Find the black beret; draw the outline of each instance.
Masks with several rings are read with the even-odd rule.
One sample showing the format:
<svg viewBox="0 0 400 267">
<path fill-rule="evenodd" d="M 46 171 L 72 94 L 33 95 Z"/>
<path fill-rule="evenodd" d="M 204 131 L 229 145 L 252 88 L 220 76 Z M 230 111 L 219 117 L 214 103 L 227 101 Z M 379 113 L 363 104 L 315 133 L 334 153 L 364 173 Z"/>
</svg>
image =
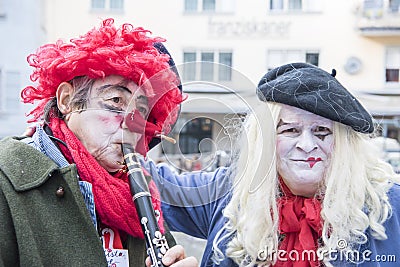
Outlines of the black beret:
<svg viewBox="0 0 400 267">
<path fill-rule="evenodd" d="M 374 127 L 371 115 L 351 93 L 342 86 L 334 76 L 336 71 L 331 74 L 313 65 L 305 63 L 291 63 L 276 68 L 266 73 L 260 81 L 257 88 L 257 95 L 260 100 L 280 103 L 296 107 L 311 112 L 315 114 L 352 127 L 356 131 L 363 133 L 373 133 Z"/>
</svg>

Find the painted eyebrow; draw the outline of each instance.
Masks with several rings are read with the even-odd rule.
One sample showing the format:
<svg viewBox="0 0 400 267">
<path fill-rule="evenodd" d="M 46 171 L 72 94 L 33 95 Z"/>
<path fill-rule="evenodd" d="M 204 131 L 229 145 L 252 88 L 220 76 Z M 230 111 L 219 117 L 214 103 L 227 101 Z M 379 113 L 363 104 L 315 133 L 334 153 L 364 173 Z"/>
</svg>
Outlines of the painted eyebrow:
<svg viewBox="0 0 400 267">
<path fill-rule="evenodd" d="M 281 118 L 278 124 L 277 123 L 276 129 L 280 128 L 278 127 L 294 124 L 292 123 L 288 123 L 284 122 Z M 332 131 L 332 127 L 329 126 L 324 124 L 318 124 L 313 127 L 323 127 L 329 129 L 331 131 Z"/>
<path fill-rule="evenodd" d="M 123 92 L 125 91 L 129 93 L 130 94 L 132 94 L 130 90 L 125 86 L 118 84 L 106 84 L 97 88 L 98 91 L 106 91 L 108 89 L 113 88 Z"/>
<path fill-rule="evenodd" d="M 278 123 L 276 128 L 278 128 L 284 125 L 288 125 L 292 123 L 288 123 L 284 122 L 281 118 L 279 122 L 280 123 Z"/>
</svg>

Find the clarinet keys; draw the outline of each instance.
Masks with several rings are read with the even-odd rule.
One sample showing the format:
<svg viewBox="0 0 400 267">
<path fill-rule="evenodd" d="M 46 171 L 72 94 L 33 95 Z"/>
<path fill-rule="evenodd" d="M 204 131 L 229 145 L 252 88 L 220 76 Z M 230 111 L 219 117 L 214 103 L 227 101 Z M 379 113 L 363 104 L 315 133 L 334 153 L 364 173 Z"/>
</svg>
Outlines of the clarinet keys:
<svg viewBox="0 0 400 267">
<path fill-rule="evenodd" d="M 164 235 L 162 235 L 162 233 L 158 231 L 157 230 L 154 234 L 154 237 L 152 241 L 154 245 L 158 248 L 159 248 L 159 252 L 163 255 L 161 257 L 165 255 L 165 254 L 169 248 L 167 241 Z"/>
</svg>

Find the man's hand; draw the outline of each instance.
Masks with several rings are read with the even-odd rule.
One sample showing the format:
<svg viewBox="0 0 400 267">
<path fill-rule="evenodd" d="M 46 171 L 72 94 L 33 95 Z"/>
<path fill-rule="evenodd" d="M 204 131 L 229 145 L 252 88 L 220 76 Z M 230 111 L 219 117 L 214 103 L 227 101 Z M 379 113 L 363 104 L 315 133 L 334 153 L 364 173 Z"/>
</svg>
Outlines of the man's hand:
<svg viewBox="0 0 400 267">
<path fill-rule="evenodd" d="M 32 137 L 36 130 L 36 127 L 34 126 L 28 126 L 25 130 L 22 135 L 29 137 Z"/>
<path fill-rule="evenodd" d="M 162 263 L 167 266 L 174 267 L 198 267 L 198 262 L 196 258 L 192 256 L 190 257 L 186 257 L 185 254 L 184 248 L 180 245 L 176 245 L 168 250 L 162 259 Z M 149 267 L 151 266 L 151 262 L 150 257 L 147 257 L 146 262 L 146 266 Z"/>
</svg>

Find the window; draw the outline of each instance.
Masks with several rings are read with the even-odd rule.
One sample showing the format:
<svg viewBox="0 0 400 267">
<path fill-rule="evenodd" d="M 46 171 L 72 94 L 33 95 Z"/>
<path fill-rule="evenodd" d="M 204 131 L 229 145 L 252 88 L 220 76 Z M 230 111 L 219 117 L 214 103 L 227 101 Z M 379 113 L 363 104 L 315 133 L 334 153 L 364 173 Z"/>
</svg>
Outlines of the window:
<svg viewBox="0 0 400 267">
<path fill-rule="evenodd" d="M 199 13 L 206 12 L 204 13 L 223 12 L 232 12 L 234 11 L 235 1 L 233 0 L 184 0 L 184 11 L 188 13 Z"/>
<path fill-rule="evenodd" d="M 3 81 L 2 83 L 3 79 L 3 72 L 1 68 L 0 69 L 0 112 L 4 111 L 4 103 L 3 103 L 5 98 L 4 95 L 5 89 L 4 91 Z"/>
<path fill-rule="evenodd" d="M 396 82 L 396 83 L 400 82 L 399 78 L 400 62 L 400 47 L 393 47 L 391 48 L 387 48 L 386 53 L 386 67 L 385 71 L 386 77 L 386 82 L 390 83 L 392 82 Z"/>
<path fill-rule="evenodd" d="M 95 9 L 105 9 L 105 0 L 92 0 L 92 8 Z"/>
<path fill-rule="evenodd" d="M 302 0 L 289 0 L 289 10 L 302 10 Z"/>
<path fill-rule="evenodd" d="M 389 11 L 393 13 L 395 13 L 399 12 L 399 10 L 400 0 L 389 0 Z"/>
<path fill-rule="evenodd" d="M 270 11 L 289 12 L 295 11 L 306 12 L 320 12 L 322 9 L 322 1 L 318 0 L 270 0 L 269 3 L 269 7 Z"/>
<path fill-rule="evenodd" d="M 183 59 L 184 59 L 183 76 L 183 80 L 188 81 L 198 80 L 207 81 L 231 81 L 232 77 L 232 52 L 225 52 L 197 51 L 195 52 L 184 52 Z"/>
<path fill-rule="evenodd" d="M 214 71 L 214 63 L 213 65 L 214 59 L 214 53 L 212 52 L 202 52 L 201 55 L 201 72 L 200 79 L 206 81 L 213 81 Z"/>
<path fill-rule="evenodd" d="M 0 112 L 14 112 L 19 111 L 21 106 L 20 101 L 20 79 L 21 79 L 19 71 L 5 71 L 0 69 Z"/>
<path fill-rule="evenodd" d="M 123 10 L 124 4 L 123 0 L 110 0 L 110 9 L 113 10 Z"/>
<path fill-rule="evenodd" d="M 270 10 L 283 10 L 284 8 L 283 4 L 283 0 L 270 0 Z"/>
<path fill-rule="evenodd" d="M 17 71 L 7 71 L 5 74 L 5 87 L 6 91 L 5 98 L 5 100 L 6 98 L 4 110 L 8 112 L 12 112 L 19 111 L 21 105 L 20 104 L 20 95 L 19 91 L 20 89 L 20 79 L 21 81 L 20 73 Z"/>
<path fill-rule="evenodd" d="M 383 7 L 383 0 L 364 0 L 364 10 L 367 9 L 375 9 L 379 8 L 378 9 Z"/>
<path fill-rule="evenodd" d="M 212 152 L 212 144 L 209 142 L 202 142 L 202 140 L 206 139 L 212 139 L 212 134 L 213 122 L 210 118 L 200 117 L 195 118 L 191 119 L 180 117 L 178 121 L 171 134 L 176 137 L 179 141 L 179 148 L 175 145 L 165 142 L 162 144 L 163 153 L 168 154 L 176 154 L 180 152 L 184 154 L 191 154 L 203 152 Z"/>
<path fill-rule="evenodd" d="M 93 10 L 114 11 L 123 11 L 124 7 L 124 0 L 91 0 L 91 6 Z"/>
<path fill-rule="evenodd" d="M 319 54 L 317 53 L 306 53 L 306 62 L 314 65 L 317 66 L 319 65 Z"/>
<path fill-rule="evenodd" d="M 219 53 L 219 63 L 222 65 L 219 65 L 219 80 L 222 81 L 231 81 L 232 71 L 231 72 L 232 62 L 232 53 L 225 53 L 221 52 L 223 53 Z"/>
<path fill-rule="evenodd" d="M 314 51 L 296 50 L 269 50 L 267 54 L 268 54 L 267 63 L 268 61 L 268 68 L 269 70 L 280 65 L 296 62 L 304 62 L 312 64 L 316 66 L 318 66 L 319 62 L 319 52 Z"/>
<path fill-rule="evenodd" d="M 0 0 L 0 18 L 5 18 L 6 16 L 6 12 L 5 5 L 4 1 L 6 0 Z"/>
<path fill-rule="evenodd" d="M 365 17 L 372 18 L 378 18 L 382 16 L 383 14 L 383 0 L 364 0 L 363 5 L 363 14 Z"/>
<path fill-rule="evenodd" d="M 386 72 L 386 82 L 399 82 L 399 69 L 388 69 L 387 67 Z"/>
<path fill-rule="evenodd" d="M 215 12 L 216 10 L 216 0 L 185 0 L 185 11 L 188 12 Z"/>
<path fill-rule="evenodd" d="M 203 0 L 203 10 L 206 11 L 215 11 L 216 5 L 215 1 L 217 0 Z"/>
<path fill-rule="evenodd" d="M 184 7 L 185 11 L 191 12 L 193 11 L 197 11 L 198 6 L 197 8 L 198 3 L 197 5 L 197 0 L 185 0 L 185 2 Z"/>
<path fill-rule="evenodd" d="M 194 52 L 190 52 L 188 53 L 184 53 L 184 56 L 183 56 L 185 64 L 184 63 L 183 72 L 183 80 L 195 80 L 196 74 L 196 66 L 194 62 L 196 61 L 196 53 Z M 192 62 L 194 63 L 189 63 Z"/>
</svg>

